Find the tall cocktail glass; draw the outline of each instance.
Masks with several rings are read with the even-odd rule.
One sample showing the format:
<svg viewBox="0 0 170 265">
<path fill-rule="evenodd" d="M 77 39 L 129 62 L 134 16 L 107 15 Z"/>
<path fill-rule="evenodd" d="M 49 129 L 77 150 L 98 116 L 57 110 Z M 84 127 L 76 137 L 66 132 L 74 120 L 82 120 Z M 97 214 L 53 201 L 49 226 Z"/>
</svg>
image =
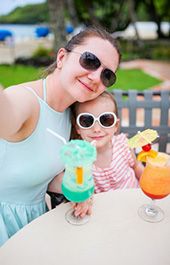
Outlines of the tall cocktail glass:
<svg viewBox="0 0 170 265">
<path fill-rule="evenodd" d="M 147 157 L 146 162 L 146 166 L 140 179 L 140 186 L 142 190 L 146 195 L 152 199 L 152 203 L 141 206 L 138 211 L 140 217 L 146 221 L 151 222 L 157 222 L 161 221 L 164 217 L 164 213 L 162 209 L 156 205 L 155 204 L 155 200 L 164 198 L 170 194 L 170 156 L 164 153 L 159 152 L 157 156 L 155 158 Z"/>
<path fill-rule="evenodd" d="M 64 146 L 61 151 L 61 156 L 65 164 L 65 172 L 62 183 L 62 191 L 64 195 L 68 200 L 76 203 L 83 202 L 90 198 L 94 192 L 94 183 L 91 170 L 92 169 L 92 165 L 96 158 L 96 149 L 93 145 L 88 142 L 81 140 L 72 140 Z M 70 224 L 80 225 L 85 223 L 89 220 L 89 216 L 86 215 L 84 218 L 76 217 L 74 214 L 74 210 L 70 209 L 66 214 L 66 219 Z"/>
</svg>

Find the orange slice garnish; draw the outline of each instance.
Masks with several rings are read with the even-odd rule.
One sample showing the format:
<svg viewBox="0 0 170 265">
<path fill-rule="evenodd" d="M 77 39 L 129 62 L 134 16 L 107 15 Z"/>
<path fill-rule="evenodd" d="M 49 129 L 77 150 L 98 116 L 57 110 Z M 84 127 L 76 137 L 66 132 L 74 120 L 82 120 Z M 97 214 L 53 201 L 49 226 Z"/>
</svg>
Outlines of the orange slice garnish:
<svg viewBox="0 0 170 265">
<path fill-rule="evenodd" d="M 148 150 L 150 151 L 145 152 L 147 151 L 142 151 L 137 155 L 137 159 L 142 162 L 146 162 L 147 161 L 147 157 L 155 158 L 157 156 L 158 152 L 154 150 Z"/>
</svg>

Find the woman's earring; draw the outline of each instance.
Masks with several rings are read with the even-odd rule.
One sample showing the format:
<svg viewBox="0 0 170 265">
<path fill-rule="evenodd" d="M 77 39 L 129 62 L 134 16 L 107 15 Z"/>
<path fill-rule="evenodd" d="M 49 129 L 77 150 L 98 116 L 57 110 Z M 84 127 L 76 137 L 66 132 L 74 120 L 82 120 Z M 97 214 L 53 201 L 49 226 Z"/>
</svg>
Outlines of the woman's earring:
<svg viewBox="0 0 170 265">
<path fill-rule="evenodd" d="M 62 68 L 62 63 L 63 62 L 59 61 L 57 63 L 57 68 L 60 69 Z"/>
</svg>

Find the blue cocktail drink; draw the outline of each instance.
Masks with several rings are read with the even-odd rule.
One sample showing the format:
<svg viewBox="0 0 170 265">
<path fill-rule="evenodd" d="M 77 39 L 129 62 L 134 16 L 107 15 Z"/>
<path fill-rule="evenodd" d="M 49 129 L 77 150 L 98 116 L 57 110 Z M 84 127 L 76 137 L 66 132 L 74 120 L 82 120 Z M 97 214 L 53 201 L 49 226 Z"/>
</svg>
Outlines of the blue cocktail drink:
<svg viewBox="0 0 170 265">
<path fill-rule="evenodd" d="M 93 162 L 96 160 L 96 148 L 91 143 L 81 140 L 72 140 L 67 143 L 65 139 L 60 135 L 56 132 L 47 127 L 47 131 L 60 140 L 64 143 L 64 145 L 61 150 L 61 157 L 65 164 L 65 172 L 62 183 L 62 191 L 66 198 L 70 201 L 77 203 L 83 202 L 90 198 L 94 191 L 94 183 L 91 171 Z M 76 217 L 74 214 L 74 210 L 70 209 L 66 214 L 66 220 L 70 223 L 76 225 L 80 225 L 84 224 L 89 220 L 89 216 L 87 215 L 83 218 Z"/>
<path fill-rule="evenodd" d="M 85 141 L 81 140 L 72 140 L 64 146 L 61 151 L 61 156 L 64 162 L 66 167 L 65 172 L 63 179 L 62 186 L 62 191 L 66 198 L 71 201 L 76 203 L 85 201 L 93 194 L 94 190 L 94 183 L 91 171 L 92 165 L 96 158 L 96 148 L 91 144 Z"/>
</svg>

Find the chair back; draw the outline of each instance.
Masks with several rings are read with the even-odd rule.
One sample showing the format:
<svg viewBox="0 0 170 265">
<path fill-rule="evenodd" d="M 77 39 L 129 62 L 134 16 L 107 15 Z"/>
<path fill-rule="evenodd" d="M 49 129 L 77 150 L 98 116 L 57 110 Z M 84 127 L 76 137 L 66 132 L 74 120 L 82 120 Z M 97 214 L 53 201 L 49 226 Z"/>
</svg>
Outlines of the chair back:
<svg viewBox="0 0 170 265">
<path fill-rule="evenodd" d="M 111 91 L 115 97 L 118 105 L 118 110 L 120 121 L 121 119 L 120 131 L 126 133 L 130 137 L 134 135 L 139 131 L 142 131 L 148 128 L 156 130 L 160 136 L 157 140 L 158 150 L 161 152 L 165 152 L 170 154 L 170 90 L 161 90 L 163 91 L 149 90 L 140 91 L 132 90 L 124 91 L 119 89 L 115 89 Z"/>
</svg>

